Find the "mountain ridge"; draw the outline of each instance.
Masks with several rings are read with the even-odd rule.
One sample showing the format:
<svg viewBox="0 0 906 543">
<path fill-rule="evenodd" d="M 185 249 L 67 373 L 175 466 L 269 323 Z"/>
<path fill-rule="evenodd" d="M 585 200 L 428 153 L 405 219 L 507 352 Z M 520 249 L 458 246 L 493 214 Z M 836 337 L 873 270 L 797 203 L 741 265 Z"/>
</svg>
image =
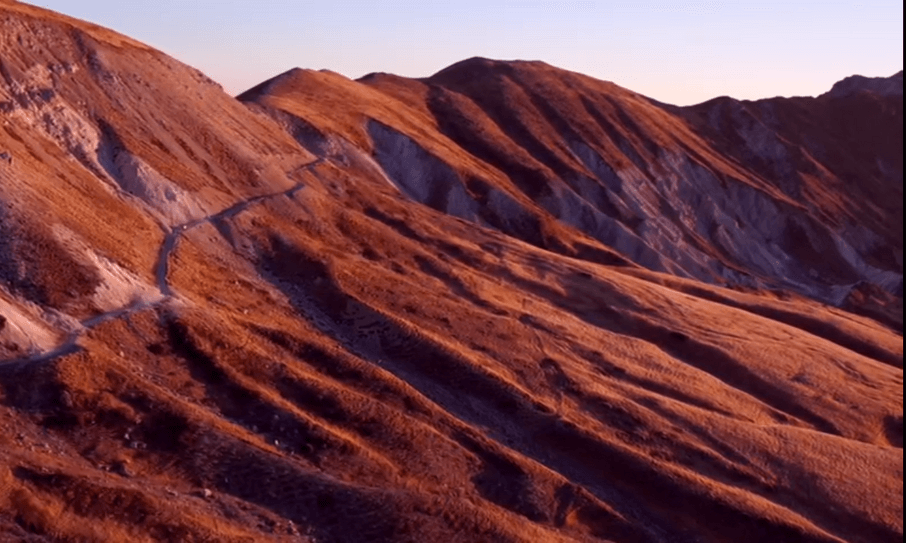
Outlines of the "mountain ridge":
<svg viewBox="0 0 906 543">
<path fill-rule="evenodd" d="M 678 111 L 614 88 L 531 63 L 478 83 L 442 78 L 450 88 L 392 76 L 373 76 L 366 85 L 329 72 L 297 71 L 239 102 L 196 72 L 161 53 L 84 36 L 77 22 L 19 4 L 0 3 L 0 153 L 0 266 L 0 539 L 14 541 L 302 541 L 696 542 L 743 541 L 873 542 L 902 540 L 902 316 L 888 315 L 902 288 L 860 279 L 836 308 L 783 285 L 725 285 L 690 277 L 697 261 L 761 275 L 682 218 L 714 217 L 731 189 L 790 213 L 814 253 L 789 250 L 791 260 L 817 267 L 819 278 L 793 278 L 811 288 L 849 273 L 827 210 L 840 209 L 895 251 L 897 240 L 880 219 L 895 220 L 896 201 L 878 201 L 872 190 L 902 180 L 895 156 L 897 104 L 858 96 L 827 123 L 807 121 L 824 106 L 732 106 L 712 124 L 710 108 Z M 843 126 L 860 113 L 876 127 L 894 120 L 889 139 L 856 130 L 840 160 L 833 158 Z M 856 247 L 848 258 L 900 275 L 902 259 Z M 865 176 L 858 187 L 816 194 L 807 156 L 833 188 Z M 671 249 L 662 233 L 676 231 L 686 240 Z M 612 245 L 595 223 L 623 232 Z M 751 161 L 782 148 L 791 159 Z"/>
<path fill-rule="evenodd" d="M 469 199 L 454 179 L 458 174 L 465 179 L 484 178 L 484 183 L 501 189 L 510 197 L 527 197 L 537 209 L 531 210 L 531 204 L 522 204 L 523 213 L 527 212 L 539 225 L 552 222 L 541 217 L 553 215 L 556 222 L 561 222 L 624 252 L 629 250 L 631 260 L 654 269 L 677 271 L 676 265 L 687 275 L 689 265 L 699 269 L 690 273 L 699 280 L 714 281 L 712 274 L 725 275 L 727 270 L 760 267 L 764 270 L 755 283 L 740 283 L 741 277 L 717 279 L 748 288 L 765 279 L 771 284 L 793 289 L 829 303 L 841 304 L 847 296 L 845 292 L 819 285 L 806 277 L 794 285 L 786 280 L 795 275 L 789 268 L 767 271 L 773 264 L 750 261 L 736 249 L 736 256 L 723 257 L 724 271 L 702 269 L 703 258 L 713 258 L 715 249 L 706 247 L 712 242 L 701 243 L 701 239 L 712 235 L 701 228 L 687 234 L 687 240 L 699 251 L 712 256 L 695 257 L 701 262 L 681 264 L 682 255 L 665 255 L 667 241 L 662 237 L 668 232 L 681 232 L 686 228 L 675 221 L 673 225 L 661 224 L 665 234 L 652 234 L 644 241 L 633 241 L 633 221 L 638 220 L 638 210 L 635 219 L 622 201 L 615 205 L 623 207 L 623 211 L 615 210 L 613 203 L 599 197 L 595 203 L 588 202 L 575 183 L 583 184 L 589 190 L 589 181 L 570 181 L 574 186 L 553 189 L 565 193 L 567 200 L 560 196 L 550 197 L 550 187 L 562 186 L 560 179 L 578 176 L 588 180 L 609 192 L 613 187 L 603 187 L 602 175 L 610 179 L 611 186 L 620 175 L 612 171 L 592 172 L 589 167 L 600 167 L 602 156 L 606 168 L 614 164 L 630 173 L 624 174 L 637 179 L 648 177 L 648 183 L 672 170 L 683 176 L 690 174 L 676 169 L 701 168 L 718 183 L 741 183 L 747 190 L 754 189 L 756 200 L 768 198 L 763 205 L 773 206 L 778 204 L 796 211 L 801 216 L 791 228 L 798 231 L 807 230 L 812 238 L 823 236 L 826 240 L 835 239 L 844 244 L 838 249 L 828 247 L 817 249 L 820 254 L 835 255 L 826 257 L 839 271 L 840 277 L 834 281 L 847 281 L 854 286 L 853 277 L 860 276 L 862 280 L 886 284 L 882 289 L 890 293 L 896 292 L 902 279 L 902 266 L 894 261 L 896 255 L 883 255 L 884 263 L 878 268 L 879 261 L 865 262 L 842 256 L 856 254 L 865 249 L 853 251 L 848 245 L 855 243 L 866 247 L 890 242 L 896 247 L 902 247 L 902 237 L 896 224 L 887 225 L 885 217 L 901 216 L 896 207 L 896 198 L 888 198 L 877 190 L 851 198 L 849 202 L 866 202 L 871 205 L 894 206 L 880 214 L 872 208 L 856 210 L 845 210 L 822 195 L 821 185 L 832 183 L 841 188 L 853 183 L 837 176 L 854 177 L 850 166 L 840 163 L 818 163 L 810 154 L 829 154 L 827 150 L 805 149 L 799 144 L 789 144 L 790 134 L 774 134 L 775 129 L 768 126 L 758 108 L 773 107 L 778 103 L 789 110 L 788 104 L 801 104 L 803 99 L 773 99 L 755 102 L 740 102 L 730 99 L 716 99 L 701 105 L 682 108 L 662 105 L 614 85 L 557 69 L 543 63 L 525 62 L 510 63 L 478 58 L 455 64 L 428 78 L 414 80 L 386 74 L 373 74 L 356 82 L 346 81 L 343 85 L 351 91 L 345 98 L 365 104 L 361 97 L 374 90 L 390 96 L 394 112 L 409 111 L 406 119 L 397 114 L 358 106 L 351 111 L 365 113 L 343 126 L 330 126 L 329 132 L 345 135 L 367 152 L 373 152 L 372 143 L 388 138 L 409 142 L 404 145 L 423 146 L 427 168 L 440 168 L 444 154 L 451 154 L 450 148 L 458 150 L 446 160 L 446 166 L 462 172 L 438 174 L 459 195 L 455 200 L 461 204 Z M 299 110 L 297 118 L 302 119 L 308 114 L 316 122 L 326 114 L 313 112 L 318 106 L 313 93 L 329 93 L 331 84 L 319 79 L 313 72 L 298 71 L 294 73 L 295 83 L 281 79 L 282 90 L 274 89 L 271 96 L 240 95 L 241 100 L 265 104 L 272 98 L 274 108 L 292 113 L 292 87 L 307 88 L 305 112 Z M 884 161 L 889 161 L 891 172 L 880 186 L 902 191 L 901 181 L 902 163 L 895 150 L 902 139 L 902 128 L 881 117 L 881 125 L 873 121 L 874 126 L 887 126 L 888 132 L 881 136 L 889 141 L 873 145 L 888 145 Z M 850 217 L 848 221 L 856 221 L 855 216 L 863 216 L 866 212 L 878 218 L 869 234 L 837 233 L 841 229 L 853 228 L 829 217 Z M 569 90 L 556 89 L 557 83 L 543 83 L 550 76 L 555 81 L 568 79 L 573 88 L 593 89 L 601 95 L 597 105 L 579 102 Z M 796 112 L 799 117 L 809 116 L 816 119 L 838 115 L 812 111 L 817 107 L 840 109 L 839 103 L 826 103 L 823 98 L 817 98 L 806 108 L 794 106 L 807 113 Z M 832 141 L 825 137 L 822 143 L 831 146 L 838 145 L 848 137 L 840 128 L 822 127 L 823 133 L 834 133 L 838 140 Z M 649 154 L 652 148 L 677 154 L 685 164 L 659 164 L 670 157 Z M 738 239 L 727 243 L 746 243 L 734 232 L 735 227 L 725 219 L 715 218 L 721 229 Z M 560 216 L 566 212 L 564 205 L 571 209 L 570 214 L 585 213 L 588 217 L 585 224 L 568 224 L 571 218 Z M 749 137 L 766 138 L 764 142 L 754 142 L 752 147 L 735 131 L 746 125 L 739 122 L 752 124 L 745 128 Z M 379 122 L 373 133 L 367 134 L 361 128 L 347 128 L 359 122 Z M 735 132 L 731 135 L 722 134 L 720 125 L 714 124 L 721 114 L 729 118 L 728 129 Z M 432 190 L 446 190 L 442 188 L 422 187 L 416 199 L 425 202 Z M 473 220 L 490 220 L 486 217 L 475 219 L 474 212 L 461 208 L 453 211 L 458 217 L 472 216 Z M 559 104 L 563 107 L 572 102 L 571 111 L 539 108 L 541 104 Z M 591 118 L 586 111 L 589 106 L 598 110 L 598 125 L 587 123 Z M 497 213 L 491 222 L 507 231 L 506 218 Z M 515 235 L 544 245 L 537 234 L 522 232 Z M 773 237 L 784 236 L 782 224 L 763 236 Z M 770 257 L 783 261 L 792 249 L 786 248 Z M 503 102 L 487 102 L 489 97 L 506 95 L 515 92 Z M 379 95 L 367 94 L 368 104 L 376 104 L 384 98 Z M 856 174 L 863 178 L 878 177 L 878 172 L 865 171 Z M 843 155 L 852 154 L 853 147 L 847 144 L 841 150 Z M 802 165 L 785 162 L 788 152 Z M 465 193 L 476 195 L 460 180 L 459 185 Z M 741 205 L 726 201 L 717 208 Z M 494 133 L 486 143 L 481 143 L 484 134 Z M 502 156 L 518 156 L 518 164 Z M 677 196 L 664 195 L 668 201 L 676 202 Z M 722 210 L 717 212 L 737 214 L 744 211 Z M 611 141 L 609 150 L 597 144 Z M 410 183 L 424 185 L 423 180 L 411 179 Z M 432 207 L 448 205 L 436 200 Z M 726 141 L 734 141 L 732 149 L 725 146 Z M 581 149 L 569 149 L 569 145 L 580 145 Z M 530 117 L 520 118 L 525 112 L 532 112 Z M 707 190 L 696 198 L 707 198 Z M 784 277 L 780 285 L 775 282 L 778 277 Z M 342 76 L 334 75 L 335 81 L 343 80 Z M 513 104 L 519 104 L 518 109 L 508 109 Z M 738 150 L 744 150 L 747 155 L 739 155 Z M 524 164 L 537 164 L 526 169 Z M 529 100 L 526 91 L 535 97 Z M 576 152 L 582 154 L 584 158 L 577 158 Z M 579 98 L 586 101 L 587 93 Z M 590 141 L 597 149 L 587 146 Z M 853 276 L 852 267 L 859 271 Z M 499 142 L 508 142 L 503 148 Z M 475 168 L 475 162 L 484 165 Z M 652 187 L 656 193 L 661 187 Z M 764 153 L 781 153 L 776 156 Z M 778 166 L 770 165 L 779 160 Z M 716 249 L 717 255 L 724 251 Z M 546 97 L 545 92 L 554 94 Z M 570 245 L 565 241 L 560 245 Z"/>
</svg>

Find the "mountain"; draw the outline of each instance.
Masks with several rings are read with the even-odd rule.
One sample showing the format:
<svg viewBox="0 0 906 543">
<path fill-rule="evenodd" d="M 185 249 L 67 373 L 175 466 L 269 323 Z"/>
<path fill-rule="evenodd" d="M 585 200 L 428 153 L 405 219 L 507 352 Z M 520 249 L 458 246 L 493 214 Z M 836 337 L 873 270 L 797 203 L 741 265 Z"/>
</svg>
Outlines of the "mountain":
<svg viewBox="0 0 906 543">
<path fill-rule="evenodd" d="M 902 98 L 894 94 L 869 92 L 840 98 L 835 91 L 816 99 L 773 99 L 751 103 L 722 98 L 690 108 L 668 107 L 614 85 L 536 62 L 502 62 L 470 58 L 421 81 L 374 73 L 355 83 L 335 74 L 293 70 L 239 96 L 293 125 L 290 131 L 305 144 L 314 133 L 340 136 L 373 156 L 406 195 L 441 211 L 497 229 L 548 250 L 606 263 L 577 249 L 589 245 L 583 235 L 615 250 L 645 268 L 715 284 L 752 289 L 787 289 L 832 305 L 841 305 L 860 284 L 873 284 L 894 297 L 902 297 Z M 866 305 L 858 308 L 902 330 L 901 312 Z M 890 88 L 903 87 L 901 76 L 882 80 Z"/>
<path fill-rule="evenodd" d="M 903 96 L 903 70 L 887 78 L 880 77 L 870 78 L 856 75 L 846 78 L 834 85 L 829 94 L 831 97 L 844 97 L 863 92 L 881 96 Z"/>
<path fill-rule="evenodd" d="M 0 442 L 0 541 L 462 541 L 539 542 L 898 541 L 902 539 L 902 228 L 902 102 L 871 84 L 843 95 L 747 102 L 720 99 L 689 108 L 666 106 L 614 85 L 541 64 L 471 59 L 419 81 L 379 73 L 355 82 L 329 72 L 290 71 L 234 99 L 197 71 L 113 31 L 20 3 L 0 0 Z"/>
</svg>

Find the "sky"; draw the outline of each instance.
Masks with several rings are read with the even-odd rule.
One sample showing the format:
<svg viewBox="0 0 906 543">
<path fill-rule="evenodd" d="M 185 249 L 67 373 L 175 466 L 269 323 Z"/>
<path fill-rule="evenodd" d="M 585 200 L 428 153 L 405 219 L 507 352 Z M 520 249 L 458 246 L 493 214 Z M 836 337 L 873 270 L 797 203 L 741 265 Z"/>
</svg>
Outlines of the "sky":
<svg viewBox="0 0 906 543">
<path fill-rule="evenodd" d="M 827 91 L 837 81 L 849 75 L 890 76 L 903 68 L 903 2 L 898 0 L 836 2 L 832 0 L 664 1 L 561 1 L 467 0 L 451 1 L 339 0 L 25 0 L 31 3 L 105 26 L 145 42 L 202 71 L 234 95 L 293 67 L 331 70 L 355 79 L 371 72 L 387 72 L 410 77 L 426 77 L 455 62 L 475 56 L 506 60 L 538 60 L 612 82 L 664 102 L 685 106 L 726 94 L 743 100 L 780 96 L 813 96 Z"/>
</svg>

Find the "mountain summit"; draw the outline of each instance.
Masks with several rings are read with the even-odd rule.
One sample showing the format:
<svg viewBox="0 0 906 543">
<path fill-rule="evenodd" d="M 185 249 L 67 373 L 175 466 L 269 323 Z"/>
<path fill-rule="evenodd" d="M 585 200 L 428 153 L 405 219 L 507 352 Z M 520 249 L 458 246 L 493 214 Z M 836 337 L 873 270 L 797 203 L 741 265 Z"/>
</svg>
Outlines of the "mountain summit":
<svg viewBox="0 0 906 543">
<path fill-rule="evenodd" d="M 884 84 L 857 82 L 820 97 L 742 102 L 723 97 L 688 109 L 664 105 L 615 85 L 537 62 L 464 61 L 423 80 L 376 73 L 355 82 L 329 71 L 292 70 L 234 99 L 201 73 L 125 36 L 23 3 L 0 1 L 0 504 L 0 541 L 228 541 L 711 542 L 734 541 L 876 542 L 902 540 L 902 100 Z"/>
<path fill-rule="evenodd" d="M 841 97 L 851 95 L 860 92 L 866 92 L 881 96 L 903 96 L 903 70 L 894 75 L 886 78 L 882 77 L 870 78 L 858 75 L 849 77 L 835 84 L 829 94 L 833 97 Z"/>
</svg>

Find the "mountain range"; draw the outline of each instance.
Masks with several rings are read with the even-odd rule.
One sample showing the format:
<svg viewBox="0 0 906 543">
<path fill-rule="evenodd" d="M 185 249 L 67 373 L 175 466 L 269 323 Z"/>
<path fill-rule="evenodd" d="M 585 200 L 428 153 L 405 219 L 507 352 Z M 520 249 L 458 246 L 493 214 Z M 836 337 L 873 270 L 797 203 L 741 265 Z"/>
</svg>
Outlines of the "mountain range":
<svg viewBox="0 0 906 543">
<path fill-rule="evenodd" d="M 0 541 L 86 541 L 867 542 L 903 540 L 903 77 L 847 77 L 821 96 L 742 101 L 724 97 L 686 108 L 664 104 L 610 83 L 538 62 L 468 59 L 421 80 L 379 73 L 353 80 L 329 71 L 291 70 L 234 97 L 197 70 L 113 31 L 22 3 L 0 0 L 0 514 Z"/>
</svg>

